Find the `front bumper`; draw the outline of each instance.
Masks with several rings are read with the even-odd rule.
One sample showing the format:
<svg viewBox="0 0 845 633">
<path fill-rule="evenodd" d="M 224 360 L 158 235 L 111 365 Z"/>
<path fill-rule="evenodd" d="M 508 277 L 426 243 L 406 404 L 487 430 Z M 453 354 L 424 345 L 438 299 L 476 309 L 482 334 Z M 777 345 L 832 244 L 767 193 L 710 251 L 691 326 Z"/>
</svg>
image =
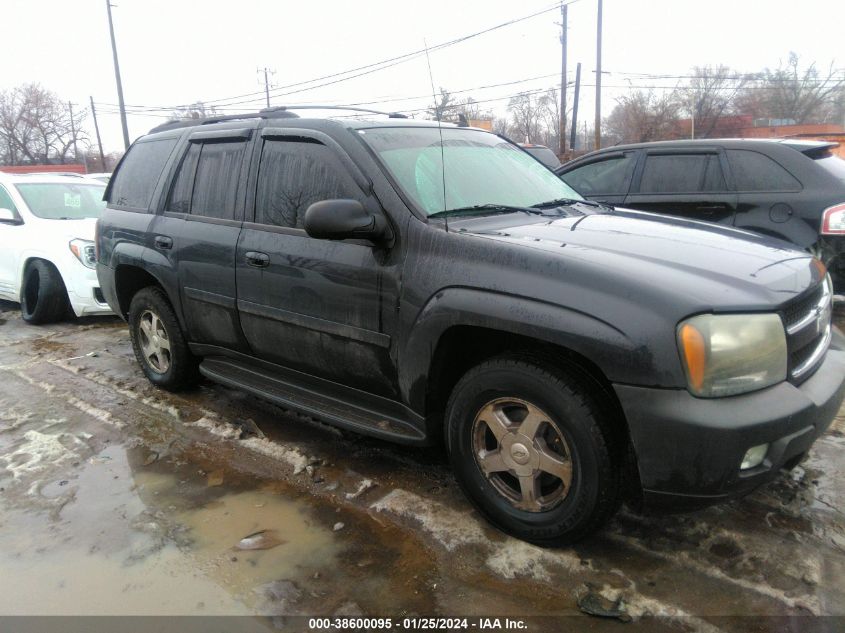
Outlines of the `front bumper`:
<svg viewBox="0 0 845 633">
<path fill-rule="evenodd" d="M 695 398 L 686 391 L 614 385 L 627 419 L 636 456 L 645 506 L 681 509 L 703 506 L 747 493 L 775 476 L 781 467 L 799 459 L 828 427 L 837 414 L 845 396 L 845 340 L 841 334 L 836 335 L 823 363 L 812 376 L 799 386 L 784 382 L 758 392 L 720 399 Z M 740 472 L 740 463 L 748 448 L 765 443 L 770 444 L 766 458 L 760 466 Z"/>
<path fill-rule="evenodd" d="M 101 291 L 96 270 L 83 267 L 79 262 L 72 261 L 66 270 L 62 271 L 68 293 L 69 302 L 76 316 L 104 315 L 113 313 Z"/>
</svg>

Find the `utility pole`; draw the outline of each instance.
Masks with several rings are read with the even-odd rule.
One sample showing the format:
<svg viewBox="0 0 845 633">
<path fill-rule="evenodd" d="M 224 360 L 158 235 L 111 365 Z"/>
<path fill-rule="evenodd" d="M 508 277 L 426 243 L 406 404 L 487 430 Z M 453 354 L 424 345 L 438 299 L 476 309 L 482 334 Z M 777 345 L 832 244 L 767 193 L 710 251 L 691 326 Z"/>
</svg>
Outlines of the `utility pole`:
<svg viewBox="0 0 845 633">
<path fill-rule="evenodd" d="M 91 108 L 99 150 L 100 157 L 101 161 L 101 168 L 103 172 L 107 171 L 105 161 L 103 149 L 98 123 L 96 112 L 92 96 L 89 96 Z"/>
<path fill-rule="evenodd" d="M 570 149 L 574 151 L 576 144 L 577 122 L 580 87 L 581 68 L 581 64 L 579 61 L 576 66 L 576 73 L 574 95 L 572 124 L 571 128 Z"/>
<path fill-rule="evenodd" d="M 74 162 L 78 162 L 78 153 L 76 132 L 74 119 L 73 108 L 73 104 L 68 100 L 68 105 L 70 117 L 70 121 L 72 136 L 72 140 L 74 151 Z"/>
<path fill-rule="evenodd" d="M 596 73 L 595 137 L 595 150 L 600 149 L 601 145 L 601 91 L 602 69 L 601 63 L 602 51 L 602 10 L 603 0 L 598 0 L 597 27 L 597 50 Z"/>
<path fill-rule="evenodd" d="M 128 150 L 130 143 L 123 92 L 114 32 L 113 25 L 110 0 L 106 0 L 111 43 L 113 55 L 113 60 L 117 90 L 120 115 L 125 148 Z"/>
<path fill-rule="evenodd" d="M 275 71 L 272 71 L 265 67 L 262 69 L 261 68 L 257 69 L 258 74 L 263 71 L 264 83 L 266 102 L 266 107 L 269 108 L 270 106 L 269 81 L 269 74 L 275 74 Z"/>
<path fill-rule="evenodd" d="M 695 95 L 693 92 L 691 95 L 691 105 L 690 109 L 691 115 L 691 139 L 695 140 Z"/>
<path fill-rule="evenodd" d="M 562 54 L 561 81 L 560 124 L 559 154 L 561 159 L 565 160 L 566 152 L 566 129 L 567 119 L 566 115 L 567 101 L 567 18 L 568 8 L 566 4 L 561 4 L 562 22 L 561 38 Z"/>
</svg>

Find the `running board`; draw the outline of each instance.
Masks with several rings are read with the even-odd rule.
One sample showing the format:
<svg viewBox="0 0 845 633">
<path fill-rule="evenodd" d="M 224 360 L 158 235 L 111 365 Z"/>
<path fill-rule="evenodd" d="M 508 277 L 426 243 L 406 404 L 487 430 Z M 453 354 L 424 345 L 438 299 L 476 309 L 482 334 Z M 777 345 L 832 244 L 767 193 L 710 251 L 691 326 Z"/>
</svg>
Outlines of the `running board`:
<svg viewBox="0 0 845 633">
<path fill-rule="evenodd" d="M 298 383 L 288 377 L 230 358 L 214 356 L 203 359 L 199 368 L 202 375 L 226 386 L 244 390 L 281 406 L 306 414 L 333 425 L 360 433 L 403 444 L 424 445 L 428 443 L 423 429 L 424 425 L 422 418 L 411 413 L 405 418 L 398 410 L 402 405 L 343 387 L 347 393 L 361 395 L 353 401 L 340 395 L 328 396 L 309 385 Z M 378 400 L 390 406 L 375 406 L 371 400 Z M 325 381 L 327 385 L 338 385 Z"/>
</svg>

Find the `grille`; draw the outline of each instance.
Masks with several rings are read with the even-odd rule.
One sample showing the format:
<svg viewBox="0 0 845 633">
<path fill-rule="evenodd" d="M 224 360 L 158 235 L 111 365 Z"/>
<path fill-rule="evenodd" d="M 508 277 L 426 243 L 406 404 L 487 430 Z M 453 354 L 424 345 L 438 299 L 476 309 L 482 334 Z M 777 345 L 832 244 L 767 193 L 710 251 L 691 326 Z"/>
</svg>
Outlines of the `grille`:
<svg viewBox="0 0 845 633">
<path fill-rule="evenodd" d="M 821 363 L 830 344 L 832 333 L 831 328 L 832 306 L 832 286 L 828 277 L 808 294 L 786 305 L 781 311 L 787 334 L 787 343 L 789 355 L 789 368 L 790 378 L 793 383 L 799 383 L 809 378 Z"/>
<path fill-rule="evenodd" d="M 94 290 L 94 294 L 95 300 L 99 303 L 104 304 L 107 302 L 106 301 L 102 292 L 101 288 L 95 286 Z"/>
</svg>

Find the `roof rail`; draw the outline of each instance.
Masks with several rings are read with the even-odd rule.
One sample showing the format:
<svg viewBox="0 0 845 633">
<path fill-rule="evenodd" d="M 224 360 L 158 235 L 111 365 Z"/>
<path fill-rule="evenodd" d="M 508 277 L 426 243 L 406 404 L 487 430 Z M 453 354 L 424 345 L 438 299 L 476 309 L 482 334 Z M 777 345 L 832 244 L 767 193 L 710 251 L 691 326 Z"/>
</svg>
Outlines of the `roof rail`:
<svg viewBox="0 0 845 633">
<path fill-rule="evenodd" d="M 263 109 L 257 112 L 215 116 L 204 118 L 170 121 L 152 128 L 149 133 L 160 132 L 173 129 L 237 120 L 257 118 L 267 119 L 282 118 L 299 118 L 293 110 L 338 110 L 368 113 L 383 115 L 393 118 L 408 118 L 404 114 L 393 112 L 386 112 L 372 109 L 348 106 L 309 104 L 307 105 L 279 106 Z"/>
</svg>

